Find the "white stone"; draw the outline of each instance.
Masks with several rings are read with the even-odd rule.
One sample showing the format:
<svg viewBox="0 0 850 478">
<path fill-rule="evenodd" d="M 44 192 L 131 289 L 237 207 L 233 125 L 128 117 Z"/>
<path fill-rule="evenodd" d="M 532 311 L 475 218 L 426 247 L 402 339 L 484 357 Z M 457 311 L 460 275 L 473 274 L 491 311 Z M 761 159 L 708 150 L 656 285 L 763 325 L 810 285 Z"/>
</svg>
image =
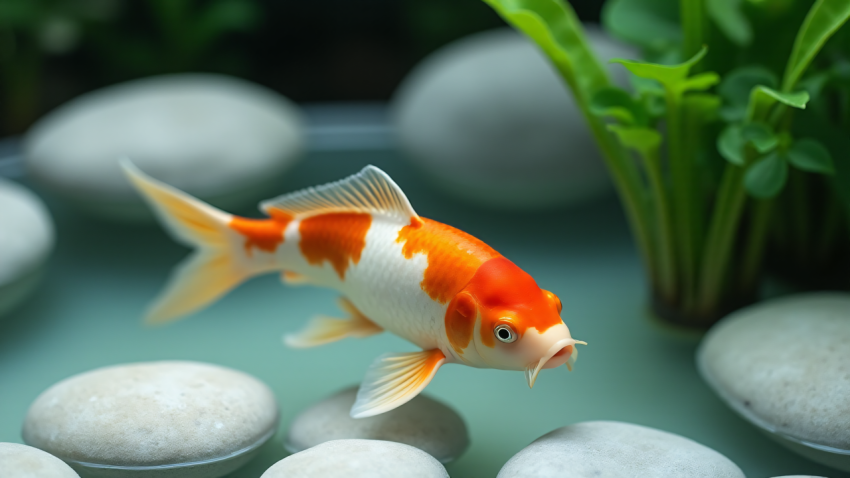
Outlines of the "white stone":
<svg viewBox="0 0 850 478">
<path fill-rule="evenodd" d="M 225 475 L 247 462 L 261 445 L 273 435 L 277 428 L 278 411 L 274 395 L 266 385 L 247 374 L 219 366 L 193 362 L 164 361 L 111 366 L 73 376 L 54 385 L 40 395 L 29 409 L 23 427 L 23 438 L 26 443 L 44 450 L 64 460 L 85 477 L 136 477 L 213 478 Z"/>
<path fill-rule="evenodd" d="M 0 263 L 0 316 L 12 309 L 33 292 L 40 279 L 43 267 L 54 245 L 54 229 L 52 220 L 46 208 L 40 199 L 27 189 L 11 181 L 0 179 Z"/>
<path fill-rule="evenodd" d="M 808 293 L 766 301 L 732 313 L 712 328 L 703 340 L 697 353 L 698 368 L 704 379 L 731 408 L 771 436 L 795 451 L 811 459 L 850 472 L 850 293 Z"/>
<path fill-rule="evenodd" d="M 284 443 L 285 448 L 293 454 L 328 441 L 343 439 L 367 439 L 397 442 L 419 448 L 444 463 L 454 460 L 462 454 L 469 445 L 468 433 L 462 418 L 453 410 L 444 404 L 421 394 L 397 409 L 372 417 L 357 419 L 350 418 L 350 410 L 357 395 L 357 387 L 351 387 L 315 404 L 297 416 L 290 427 Z"/>
<path fill-rule="evenodd" d="M 743 472 L 733 463 L 718 452 L 686 438 L 667 432 L 627 423 L 603 421 L 593 421 L 574 424 L 557 429 L 539 438 L 508 461 L 498 474 L 498 478 L 589 478 L 596 477 L 619 478 L 642 477 L 665 478 L 744 478 Z"/>
<path fill-rule="evenodd" d="M 349 439 L 326 442 L 283 459 L 267 470 L 260 478 L 446 478 L 450 477 L 442 464 L 433 457 L 417 448 L 398 443 L 378 440 Z"/>
<path fill-rule="evenodd" d="M 533 208 L 578 202 L 610 191 L 610 180 L 593 137 L 568 88 L 547 59 L 530 40 L 510 29 L 498 29 L 469 36 L 445 47 L 428 57 L 409 74 L 393 98 L 392 109 L 401 147 L 409 158 L 448 192 L 475 202 L 501 208 Z M 596 26 L 586 25 L 587 39 L 603 63 L 613 58 L 637 58 L 634 50 L 610 38 Z M 615 83 L 625 86 L 628 82 L 626 70 L 620 65 L 606 65 Z"/>
<path fill-rule="evenodd" d="M 60 459 L 39 449 L 24 445 L 12 443 L 0 443 L 0 478 L 79 478 L 79 475 Z"/>
<path fill-rule="evenodd" d="M 128 157 L 143 171 L 184 191 L 222 207 L 232 209 L 265 198 L 279 181 L 282 173 L 292 165 L 302 149 L 303 131 L 301 115 L 294 104 L 271 90 L 237 78 L 208 74 L 180 74 L 141 79 L 109 87 L 78 97 L 45 116 L 26 135 L 23 147 L 26 166 L 35 178 L 68 201 L 90 212 L 117 218 L 130 219 L 149 215 L 140 198 L 123 175 L 118 165 L 118 158 Z"/>
</svg>

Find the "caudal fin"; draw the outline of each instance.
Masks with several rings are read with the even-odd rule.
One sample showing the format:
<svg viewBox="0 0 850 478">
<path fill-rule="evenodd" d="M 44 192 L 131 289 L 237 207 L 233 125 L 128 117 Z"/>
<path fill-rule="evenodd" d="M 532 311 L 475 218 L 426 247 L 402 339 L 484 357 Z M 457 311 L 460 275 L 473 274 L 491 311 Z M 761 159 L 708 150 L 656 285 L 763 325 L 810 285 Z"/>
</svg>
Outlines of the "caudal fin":
<svg viewBox="0 0 850 478">
<path fill-rule="evenodd" d="M 228 214 L 144 174 L 127 159 L 121 161 L 122 168 L 129 179 L 152 207 L 167 230 L 179 241 L 196 248 L 195 252 L 175 269 L 165 289 L 149 309 L 146 318 L 146 322 L 159 324 L 174 320 L 198 310 L 214 301 L 247 278 L 251 274 L 247 266 L 238 263 L 231 242 L 235 239 L 228 226 L 233 216 Z"/>
</svg>

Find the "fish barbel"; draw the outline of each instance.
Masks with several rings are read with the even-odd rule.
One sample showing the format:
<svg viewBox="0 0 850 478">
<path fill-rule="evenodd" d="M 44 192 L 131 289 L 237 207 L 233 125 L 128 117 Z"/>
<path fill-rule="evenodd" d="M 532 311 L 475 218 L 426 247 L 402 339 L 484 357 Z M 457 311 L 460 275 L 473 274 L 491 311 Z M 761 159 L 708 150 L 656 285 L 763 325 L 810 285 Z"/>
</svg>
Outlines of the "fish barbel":
<svg viewBox="0 0 850 478">
<path fill-rule="evenodd" d="M 418 395 L 443 364 L 456 363 L 474 367 L 524 371 L 530 388 L 541 370 L 566 364 L 570 371 L 577 357 L 576 343 L 560 316 L 562 305 L 556 294 L 541 289 L 530 275 L 477 238 L 452 227 L 417 215 L 402 191 L 387 174 L 372 165 L 343 180 L 266 200 L 259 205 L 269 218 L 249 219 L 226 213 L 142 173 L 128 161 L 121 162 L 125 173 L 176 239 L 198 250 L 175 270 L 168 285 L 149 310 L 147 320 L 156 324 L 173 320 L 202 309 L 251 276 L 278 271 L 287 284 L 307 283 L 337 289 L 342 295 L 340 306 L 349 316 L 345 319 L 315 317 L 299 332 L 286 335 L 283 342 L 292 347 L 313 347 L 349 337 L 366 337 L 387 330 L 422 348 L 420 352 L 383 354 L 367 370 L 350 415 L 355 418 L 368 417 L 394 409 Z"/>
</svg>

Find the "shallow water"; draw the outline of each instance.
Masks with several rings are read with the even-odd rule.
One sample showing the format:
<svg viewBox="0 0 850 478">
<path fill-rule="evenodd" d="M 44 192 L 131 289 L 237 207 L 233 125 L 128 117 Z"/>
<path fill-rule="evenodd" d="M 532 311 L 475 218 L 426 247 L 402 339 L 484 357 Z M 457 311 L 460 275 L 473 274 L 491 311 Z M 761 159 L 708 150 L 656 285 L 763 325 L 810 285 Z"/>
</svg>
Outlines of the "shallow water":
<svg viewBox="0 0 850 478">
<path fill-rule="evenodd" d="M 529 390 L 522 373 L 445 366 L 425 391 L 456 408 L 467 421 L 473 444 L 463 457 L 447 466 L 452 477 L 493 477 L 511 456 L 539 436 L 559 426 L 586 420 L 623 420 L 680 434 L 717 450 L 738 464 L 750 478 L 803 474 L 843 478 L 850 474 L 831 470 L 792 454 L 762 435 L 720 402 L 697 375 L 693 357 L 698 338 L 661 330 L 646 319 L 646 283 L 620 207 L 613 194 L 592 203 L 534 214 L 507 214 L 468 207 L 442 195 L 393 152 L 315 151 L 296 167 L 280 187 L 280 193 L 341 178 L 371 163 L 385 169 L 407 193 L 415 209 L 423 216 L 451 224 L 483 239 L 534 276 L 540 286 L 557 294 L 564 303 L 563 318 L 576 338 L 587 341 L 572 374 L 564 368 L 542 371 L 533 390 Z M 276 392 L 282 413 L 281 431 L 252 463 L 230 476 L 254 478 L 286 454 L 281 445 L 283 432 L 296 414 L 314 402 L 359 381 L 374 358 L 386 351 L 413 351 L 415 347 L 388 333 L 362 340 L 349 340 L 310 350 L 286 349 L 280 339 L 283 333 L 298 329 L 314 314 L 338 315 L 333 291 L 309 287 L 284 287 L 274 275 L 254 278 L 205 311 L 166 327 L 145 327 L 139 319 L 145 305 L 158 293 L 170 270 L 188 251 L 170 240 L 159 227 L 136 227 L 93 222 L 63 208 L 57 200 L 48 202 L 58 225 L 58 246 L 41 291 L 23 307 L 0 321 L 0 441 L 20 442 L 20 427 L 29 404 L 41 391 L 64 377 L 105 365 L 146 360 L 181 359 L 204 361 L 240 369 L 265 381 Z"/>
</svg>

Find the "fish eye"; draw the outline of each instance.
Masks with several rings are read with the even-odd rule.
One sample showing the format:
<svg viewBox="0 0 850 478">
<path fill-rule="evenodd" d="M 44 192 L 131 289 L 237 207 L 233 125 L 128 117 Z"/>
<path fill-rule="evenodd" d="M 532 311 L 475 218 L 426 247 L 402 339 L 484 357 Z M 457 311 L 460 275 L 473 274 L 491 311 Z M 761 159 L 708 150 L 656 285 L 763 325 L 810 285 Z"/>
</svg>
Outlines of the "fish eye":
<svg viewBox="0 0 850 478">
<path fill-rule="evenodd" d="M 512 327 L 506 324 L 499 324 L 494 330 L 494 334 L 498 340 L 504 343 L 510 343 L 514 342 L 517 338 L 517 334 Z"/>
</svg>

